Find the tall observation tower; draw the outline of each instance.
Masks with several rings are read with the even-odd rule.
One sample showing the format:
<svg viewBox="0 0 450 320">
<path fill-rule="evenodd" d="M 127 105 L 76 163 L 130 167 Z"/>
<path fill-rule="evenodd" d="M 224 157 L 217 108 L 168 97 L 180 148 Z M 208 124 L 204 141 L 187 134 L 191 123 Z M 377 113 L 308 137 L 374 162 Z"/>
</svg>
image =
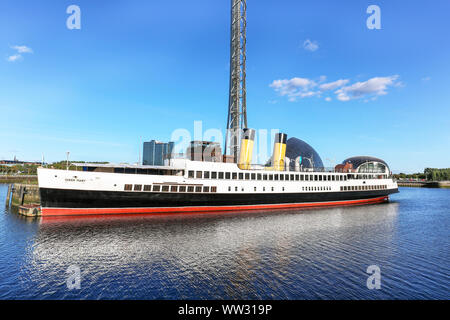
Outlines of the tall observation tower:
<svg viewBox="0 0 450 320">
<path fill-rule="evenodd" d="M 234 156 L 235 163 L 237 162 L 239 150 L 240 133 L 242 129 L 247 127 L 246 96 L 246 0 L 231 0 L 231 35 L 230 58 L 229 102 L 228 109 L 227 130 L 225 144 L 225 152 Z"/>
</svg>

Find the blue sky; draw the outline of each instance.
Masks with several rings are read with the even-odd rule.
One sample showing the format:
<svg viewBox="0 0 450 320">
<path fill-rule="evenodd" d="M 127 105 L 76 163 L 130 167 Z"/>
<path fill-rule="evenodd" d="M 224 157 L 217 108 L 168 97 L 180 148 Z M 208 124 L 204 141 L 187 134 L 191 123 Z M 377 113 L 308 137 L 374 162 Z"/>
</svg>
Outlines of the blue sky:
<svg viewBox="0 0 450 320">
<path fill-rule="evenodd" d="M 3 0 L 0 5 L 0 159 L 40 160 L 43 153 L 47 161 L 64 160 L 66 151 L 70 151 L 72 160 L 127 162 L 137 162 L 141 139 L 169 140 L 174 129 L 183 128 L 193 131 L 195 120 L 203 120 L 203 128 L 226 128 L 228 89 L 230 1 L 91 1 Z M 385 159 L 394 171 L 421 171 L 426 167 L 450 167 L 450 40 L 448 42 L 450 1 L 435 1 L 288 1 L 248 0 L 247 62 L 247 98 L 249 126 L 254 128 L 279 129 L 312 144 L 327 165 L 355 155 L 371 155 Z M 70 30 L 66 27 L 67 7 L 73 3 L 81 7 L 81 30 Z M 381 30 L 368 30 L 366 7 L 376 3 L 381 9 Z"/>
</svg>

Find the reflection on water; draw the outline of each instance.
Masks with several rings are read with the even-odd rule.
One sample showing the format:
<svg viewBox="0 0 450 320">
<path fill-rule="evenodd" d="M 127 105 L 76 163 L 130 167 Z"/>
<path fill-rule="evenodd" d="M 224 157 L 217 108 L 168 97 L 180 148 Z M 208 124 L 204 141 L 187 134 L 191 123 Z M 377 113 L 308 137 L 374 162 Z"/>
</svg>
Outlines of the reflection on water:
<svg viewBox="0 0 450 320">
<path fill-rule="evenodd" d="M 404 234 L 403 219 L 403 201 L 395 201 L 387 204 L 315 210 L 237 213 L 179 216 L 122 216 L 67 219 L 55 218 L 35 222 L 15 221 L 22 227 L 28 223 L 34 230 L 28 230 L 29 239 L 21 242 L 23 249 L 16 276 L 18 285 L 9 284 L 7 297 L 44 298 L 132 299 L 217 298 L 333 299 L 420 298 L 448 298 L 449 262 L 448 251 L 441 245 L 448 245 L 448 237 L 435 244 L 440 248 L 440 255 L 419 241 L 418 235 Z M 382 290 L 368 290 L 366 268 L 374 263 L 382 269 Z M 81 268 L 81 290 L 68 291 L 66 287 L 67 269 L 71 264 Z M 446 223 L 447 229 L 434 228 L 434 232 L 448 234 L 448 217 L 437 215 Z M 409 230 L 418 227 L 410 221 Z"/>
<path fill-rule="evenodd" d="M 133 276 L 140 272 L 143 281 L 134 281 L 137 286 L 144 285 L 149 278 L 160 282 L 161 288 L 155 287 L 159 297 L 164 297 L 164 287 L 177 289 L 176 297 L 192 297 L 192 291 L 198 291 L 201 297 L 221 297 L 238 298 L 242 296 L 256 298 L 262 297 L 260 289 L 273 291 L 273 297 L 277 296 L 276 291 L 280 290 L 283 297 L 296 296 L 295 282 L 304 269 L 311 269 L 323 272 L 322 268 L 310 265 L 318 258 L 336 274 L 341 271 L 340 261 L 344 259 L 356 265 L 363 254 L 368 258 L 372 253 L 364 250 L 356 256 L 353 250 L 358 241 L 363 241 L 366 245 L 376 248 L 380 237 L 375 227 L 380 221 L 384 223 L 383 243 L 389 243 L 392 236 L 397 204 L 387 206 L 369 206 L 362 215 L 359 208 L 334 209 L 303 212 L 251 213 L 220 216 L 146 217 L 119 218 L 113 222 L 108 219 L 57 221 L 46 221 L 40 227 L 30 252 L 31 278 L 41 278 L 73 264 L 79 265 L 89 283 L 98 278 L 106 279 L 114 285 L 121 280 L 109 276 Z M 364 230 L 364 241 L 355 236 L 355 230 Z M 383 254 L 391 255 L 389 246 L 383 249 Z M 302 267 L 292 274 L 292 269 Z M 320 277 L 314 280 L 319 285 Z M 364 282 L 362 277 L 357 285 Z M 138 290 L 147 290 L 139 286 Z"/>
</svg>

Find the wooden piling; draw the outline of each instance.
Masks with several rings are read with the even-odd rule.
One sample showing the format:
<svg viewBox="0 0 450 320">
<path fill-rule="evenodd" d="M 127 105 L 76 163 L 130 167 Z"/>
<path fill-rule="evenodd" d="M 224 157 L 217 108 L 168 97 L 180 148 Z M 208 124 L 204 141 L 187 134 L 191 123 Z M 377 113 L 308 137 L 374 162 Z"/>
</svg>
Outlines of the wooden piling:
<svg viewBox="0 0 450 320">
<path fill-rule="evenodd" d="M 26 192 L 26 187 L 22 186 L 20 186 L 19 193 L 19 199 L 18 203 L 19 205 L 23 205 L 24 204 L 24 200 Z"/>
<path fill-rule="evenodd" d="M 10 207 L 10 202 L 12 190 L 12 184 L 9 184 L 8 186 L 8 190 L 6 200 L 6 207 L 10 208 L 8 207 Z"/>
</svg>

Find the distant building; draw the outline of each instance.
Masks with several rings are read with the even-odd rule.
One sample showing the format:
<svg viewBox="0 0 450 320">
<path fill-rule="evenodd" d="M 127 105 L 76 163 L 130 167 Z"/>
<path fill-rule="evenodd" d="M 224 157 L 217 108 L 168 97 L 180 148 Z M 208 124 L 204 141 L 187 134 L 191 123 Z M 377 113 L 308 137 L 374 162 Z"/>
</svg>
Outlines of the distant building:
<svg viewBox="0 0 450 320">
<path fill-rule="evenodd" d="M 222 161 L 222 151 L 219 143 L 215 142 L 207 141 L 191 141 L 191 142 L 186 152 L 188 158 L 192 161 L 220 162 Z"/>
<path fill-rule="evenodd" d="M 303 169 L 318 169 L 324 167 L 322 160 L 320 156 L 314 148 L 304 141 L 294 137 L 292 137 L 287 141 L 286 150 L 286 157 L 290 159 L 289 165 L 291 170 L 295 170 L 296 165 Z"/>
<path fill-rule="evenodd" d="M 365 173 L 389 173 L 390 169 L 385 161 L 381 159 L 369 156 L 355 156 L 357 157 L 352 157 L 345 160 L 342 163 L 343 166 L 351 165 L 353 170 L 352 172 Z"/>
<path fill-rule="evenodd" d="M 166 143 L 154 140 L 149 141 L 151 142 L 144 142 L 143 149 L 143 160 L 142 165 L 158 165 L 160 166 L 164 165 L 164 159 L 170 159 L 174 148 L 174 142 L 170 142 Z"/>
</svg>

